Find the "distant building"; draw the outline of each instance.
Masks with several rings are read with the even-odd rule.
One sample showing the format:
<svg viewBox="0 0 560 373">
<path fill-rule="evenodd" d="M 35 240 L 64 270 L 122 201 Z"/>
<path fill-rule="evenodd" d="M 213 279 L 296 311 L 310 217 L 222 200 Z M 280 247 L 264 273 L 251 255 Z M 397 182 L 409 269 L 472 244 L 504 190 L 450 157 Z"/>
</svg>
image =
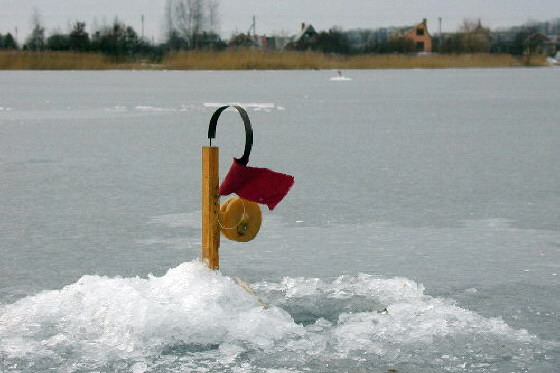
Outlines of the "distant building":
<svg viewBox="0 0 560 373">
<path fill-rule="evenodd" d="M 414 27 L 404 34 L 404 37 L 410 39 L 414 44 L 416 52 L 431 53 L 432 51 L 432 37 L 428 31 L 427 26 L 427 20 L 424 18 L 422 22 L 414 26 Z"/>
<path fill-rule="evenodd" d="M 315 39 L 318 34 L 315 30 L 313 26 L 311 24 L 307 25 L 304 23 L 302 23 L 300 32 L 294 36 L 293 35 L 292 42 L 292 43 L 299 44 L 307 44 L 311 42 Z"/>
<path fill-rule="evenodd" d="M 509 53 L 520 54 L 522 51 L 515 53 L 516 51 L 517 32 L 509 30 L 501 30 L 497 31 L 493 31 L 490 33 L 491 51 L 493 53 Z"/>
<path fill-rule="evenodd" d="M 306 25 L 306 24 L 302 22 L 300 30 L 296 35 L 292 36 L 287 44 L 285 44 L 284 49 L 289 50 L 306 50 L 310 49 L 313 44 L 317 41 L 318 34 L 314 28 L 311 24 Z"/>
<path fill-rule="evenodd" d="M 386 29 L 389 40 L 396 41 L 408 41 L 411 46 L 406 48 L 409 51 L 413 51 L 417 53 L 432 53 L 432 37 L 428 31 L 427 26 L 427 20 L 424 18 L 422 22 L 414 26 L 398 27 L 390 27 Z"/>
<path fill-rule="evenodd" d="M 292 38 L 291 37 L 283 36 L 272 36 L 268 37 L 267 35 L 266 40 L 266 49 L 268 50 L 275 51 L 279 51 L 284 49 L 290 42 Z"/>
<path fill-rule="evenodd" d="M 545 35 L 539 32 L 537 32 L 528 36 L 525 42 L 525 54 L 532 54 L 553 55 L 556 50 L 556 46 L 555 42 Z"/>
<path fill-rule="evenodd" d="M 268 38 L 264 35 L 254 35 L 254 39 L 257 49 L 263 50 L 267 50 L 268 48 Z"/>
<path fill-rule="evenodd" d="M 548 34 L 547 36 L 551 41 L 557 45 L 557 49 L 556 47 L 557 50 L 559 45 L 560 47 L 560 34 Z"/>
</svg>

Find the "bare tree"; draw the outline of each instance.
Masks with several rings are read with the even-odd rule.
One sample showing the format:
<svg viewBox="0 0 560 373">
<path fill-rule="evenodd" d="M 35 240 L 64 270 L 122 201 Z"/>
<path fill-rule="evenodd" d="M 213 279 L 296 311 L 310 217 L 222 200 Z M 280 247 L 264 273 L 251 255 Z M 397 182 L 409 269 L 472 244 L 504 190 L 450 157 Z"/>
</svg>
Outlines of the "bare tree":
<svg viewBox="0 0 560 373">
<path fill-rule="evenodd" d="M 471 53 L 488 52 L 490 49 L 490 32 L 489 28 L 482 26 L 480 19 L 477 20 L 477 21 L 465 19 L 462 24 L 460 28 L 461 39 L 464 51 Z"/>
<path fill-rule="evenodd" d="M 219 33 L 220 18 L 219 11 L 219 0 L 208 0 L 207 8 L 208 12 L 208 20 L 209 28 L 210 32 L 215 33 Z"/>
<path fill-rule="evenodd" d="M 198 40 L 203 33 L 209 33 L 216 32 L 219 23 L 218 10 L 219 4 L 218 0 L 167 0 L 165 6 L 165 24 L 167 36 L 177 35 L 188 41 L 190 48 L 196 48 L 198 45 Z"/>
<path fill-rule="evenodd" d="M 177 27 L 180 33 L 185 36 L 191 45 L 191 47 L 196 47 L 196 37 L 201 33 L 204 28 L 203 0 L 180 0 L 176 2 L 175 17 Z"/>
<path fill-rule="evenodd" d="M 39 51 L 45 49 L 45 28 L 42 24 L 41 16 L 39 11 L 35 8 L 33 11 L 32 19 L 31 22 L 33 27 L 32 32 L 26 40 L 26 45 L 27 49 L 35 51 Z"/>
<path fill-rule="evenodd" d="M 174 33 L 176 31 L 174 25 L 173 14 L 173 1 L 171 0 L 166 0 L 164 11 L 164 20 L 166 37 L 169 39 Z"/>
</svg>

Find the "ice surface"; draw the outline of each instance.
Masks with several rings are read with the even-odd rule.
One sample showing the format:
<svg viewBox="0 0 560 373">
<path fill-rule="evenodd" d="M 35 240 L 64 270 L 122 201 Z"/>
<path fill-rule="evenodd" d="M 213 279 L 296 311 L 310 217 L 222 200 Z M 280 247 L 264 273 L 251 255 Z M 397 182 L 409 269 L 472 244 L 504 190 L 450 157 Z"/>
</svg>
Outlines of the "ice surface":
<svg viewBox="0 0 560 373">
<path fill-rule="evenodd" d="M 6 369 L 24 372 L 52 369 L 60 371 L 178 371 L 185 369 L 220 371 L 273 371 L 306 367 L 313 371 L 391 366 L 411 366 L 419 364 L 445 371 L 466 371 L 478 365 L 502 368 L 522 369 L 545 349 L 545 344 L 525 331 L 512 329 L 499 318 L 486 318 L 455 305 L 453 301 L 425 295 L 423 287 L 411 280 L 403 278 L 382 279 L 370 275 L 342 276 L 330 281 L 314 278 L 284 278 L 280 283 L 258 282 L 253 288 L 273 306 L 264 310 L 254 298 L 238 286 L 231 278 L 205 268 L 196 260 L 171 269 L 163 277 L 133 278 L 112 278 L 101 276 L 83 276 L 79 281 L 60 290 L 46 291 L 0 307 L 0 354 Z"/>
<path fill-rule="evenodd" d="M 196 229 L 200 229 L 201 222 L 200 221 L 200 210 L 196 210 L 188 213 L 166 214 L 167 215 L 156 216 L 151 219 L 150 223 L 157 224 L 161 224 L 172 228 L 185 227 Z"/>
<path fill-rule="evenodd" d="M 0 370 L 34 372 L 51 371 L 370 372 L 514 372 L 558 373 L 560 238 L 558 211 L 560 172 L 558 149 L 560 108 L 556 95 L 559 69 L 352 70 L 350 84 L 331 82 L 332 71 L 211 71 L 0 72 L 1 80 L 9 90 L 0 90 L 0 269 Z M 199 283 L 182 281 L 200 269 L 176 267 L 200 254 L 200 147 L 207 144 L 207 124 L 215 106 L 231 102 L 246 103 L 256 132 L 251 164 L 288 171 L 296 177 L 296 186 L 273 214 L 266 214 L 258 239 L 246 244 L 223 242 L 220 254 L 224 273 L 253 283 L 259 295 L 273 306 L 263 314 L 252 299 L 224 288 L 222 305 L 197 290 L 208 288 L 213 277 L 198 272 Z M 242 148 L 245 138 L 236 113 L 228 113 L 235 125 L 222 125 L 219 135 L 222 176 Z M 264 318 L 261 336 L 249 335 L 253 311 Z M 219 316 L 216 329 L 200 336 L 198 322 Z M 296 331 L 275 334 L 267 328 L 269 324 Z M 194 308 L 187 312 L 180 302 L 164 299 L 189 299 Z M 179 287 L 172 291 L 161 285 L 166 279 Z M 217 274 L 216 283 L 231 281 Z M 202 312 L 193 302 L 211 310 Z"/>
</svg>

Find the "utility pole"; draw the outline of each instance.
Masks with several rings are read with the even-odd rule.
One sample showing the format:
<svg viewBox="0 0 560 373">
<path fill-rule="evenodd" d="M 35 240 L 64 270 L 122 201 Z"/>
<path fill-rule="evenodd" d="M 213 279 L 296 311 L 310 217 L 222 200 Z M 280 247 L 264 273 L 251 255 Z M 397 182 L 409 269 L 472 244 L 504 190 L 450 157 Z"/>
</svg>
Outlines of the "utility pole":
<svg viewBox="0 0 560 373">
<path fill-rule="evenodd" d="M 18 43 L 18 28 L 19 27 L 15 26 L 15 36 L 16 46 Z"/>
<path fill-rule="evenodd" d="M 255 44 L 257 43 L 256 30 L 256 18 L 253 14 L 253 21 L 248 31 L 248 36 L 251 36 L 251 32 L 252 33 L 252 37 Z"/>
<path fill-rule="evenodd" d="M 141 30 L 142 40 L 144 40 L 144 16 L 142 13 L 141 18 L 141 23 L 142 25 Z"/>
<path fill-rule="evenodd" d="M 439 25 L 439 53 L 441 53 L 442 49 L 443 38 L 442 33 L 442 17 L 438 17 Z"/>
</svg>

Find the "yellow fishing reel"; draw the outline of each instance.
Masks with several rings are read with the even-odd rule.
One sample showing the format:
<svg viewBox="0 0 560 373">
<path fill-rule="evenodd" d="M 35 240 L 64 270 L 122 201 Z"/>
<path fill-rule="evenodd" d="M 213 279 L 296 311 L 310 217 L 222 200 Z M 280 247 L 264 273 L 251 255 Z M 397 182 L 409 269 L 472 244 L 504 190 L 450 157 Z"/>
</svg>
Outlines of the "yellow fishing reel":
<svg viewBox="0 0 560 373">
<path fill-rule="evenodd" d="M 260 207 L 257 203 L 240 198 L 236 196 L 228 200 L 220 206 L 220 210 L 218 214 L 218 220 L 221 233 L 227 238 L 234 241 L 245 242 L 249 241 L 255 238 L 260 229 L 262 221 L 262 215 Z"/>
</svg>

